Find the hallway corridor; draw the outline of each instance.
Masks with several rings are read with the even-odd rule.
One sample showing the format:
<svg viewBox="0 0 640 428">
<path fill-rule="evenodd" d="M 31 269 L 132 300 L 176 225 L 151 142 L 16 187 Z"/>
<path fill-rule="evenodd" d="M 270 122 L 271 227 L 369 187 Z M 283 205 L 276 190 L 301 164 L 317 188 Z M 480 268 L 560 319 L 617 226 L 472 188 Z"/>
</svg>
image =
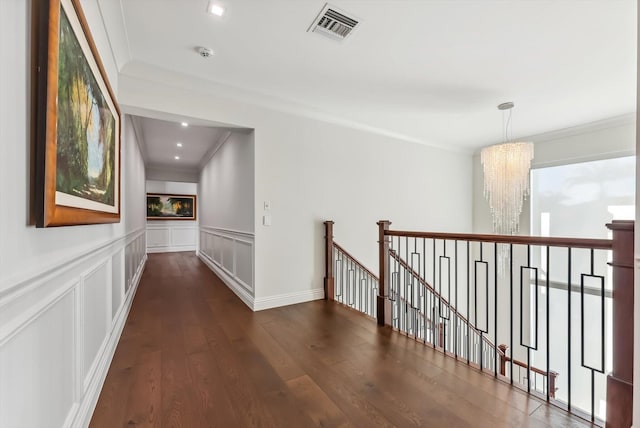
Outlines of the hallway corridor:
<svg viewBox="0 0 640 428">
<path fill-rule="evenodd" d="M 280 427 L 289 428 L 324 427 L 585 427 L 590 425 L 502 383 L 390 330 L 377 327 L 374 321 L 332 302 L 318 301 L 253 313 L 192 253 L 149 254 L 149 259 L 92 419 L 90 427 Z"/>
</svg>

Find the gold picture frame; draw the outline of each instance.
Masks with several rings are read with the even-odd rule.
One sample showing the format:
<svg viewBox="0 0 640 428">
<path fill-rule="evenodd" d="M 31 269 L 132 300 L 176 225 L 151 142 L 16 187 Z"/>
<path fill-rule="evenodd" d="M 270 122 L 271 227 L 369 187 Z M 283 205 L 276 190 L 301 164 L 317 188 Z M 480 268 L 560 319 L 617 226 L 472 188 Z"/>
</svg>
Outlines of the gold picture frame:
<svg viewBox="0 0 640 428">
<path fill-rule="evenodd" d="M 147 220 L 197 220 L 197 199 L 196 195 L 183 195 L 159 193 L 147 193 L 146 203 L 147 211 Z"/>
</svg>

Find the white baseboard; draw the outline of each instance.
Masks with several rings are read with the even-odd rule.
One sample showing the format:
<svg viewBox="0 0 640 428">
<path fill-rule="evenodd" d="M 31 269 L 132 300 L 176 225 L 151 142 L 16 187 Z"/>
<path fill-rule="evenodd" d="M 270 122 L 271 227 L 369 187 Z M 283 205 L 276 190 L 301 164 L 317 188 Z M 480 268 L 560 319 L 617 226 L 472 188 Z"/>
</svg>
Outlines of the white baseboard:
<svg viewBox="0 0 640 428">
<path fill-rule="evenodd" d="M 250 308 L 254 311 L 254 297 L 234 278 L 218 266 L 204 253 L 201 252 L 197 255 L 238 297 Z"/>
<path fill-rule="evenodd" d="M 83 400 L 80 404 L 73 423 L 70 426 L 80 428 L 88 427 L 92 417 L 109 369 L 130 310 L 147 261 L 147 256 L 145 255 L 142 260 L 134 277 L 132 286 L 128 296 L 115 317 L 115 319 L 109 339 L 101 356 L 95 373 L 88 387 Z"/>
<path fill-rule="evenodd" d="M 234 278 L 212 261 L 206 254 L 199 252 L 198 256 L 242 301 L 250 308 L 254 311 L 258 311 L 283 306 L 323 299 L 325 289 L 321 288 L 258 298 L 255 298 Z"/>
<path fill-rule="evenodd" d="M 315 300 L 319 300 L 324 298 L 324 289 L 322 288 L 308 290 L 265 297 L 256 298 L 254 301 L 253 311 L 258 311 L 278 307 L 301 303 L 307 302 Z"/>
<path fill-rule="evenodd" d="M 184 252 L 191 251 L 196 252 L 196 245 L 190 245 L 188 246 L 169 246 L 151 247 L 147 247 L 147 253 L 157 253 L 178 252 Z"/>
</svg>

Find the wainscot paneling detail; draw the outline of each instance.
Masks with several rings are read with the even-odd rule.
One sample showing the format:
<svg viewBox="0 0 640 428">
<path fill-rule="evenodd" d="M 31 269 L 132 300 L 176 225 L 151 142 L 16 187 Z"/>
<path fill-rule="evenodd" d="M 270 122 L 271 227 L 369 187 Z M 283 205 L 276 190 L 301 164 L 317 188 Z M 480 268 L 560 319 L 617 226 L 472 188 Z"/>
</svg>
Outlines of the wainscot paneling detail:
<svg viewBox="0 0 640 428">
<path fill-rule="evenodd" d="M 200 226 L 199 256 L 224 282 L 232 290 L 251 308 L 254 308 L 254 233 L 204 226 Z"/>
<path fill-rule="evenodd" d="M 34 427 L 38 426 L 73 427 L 84 427 L 88 425 L 122 330 L 146 261 L 146 233 L 142 228 L 65 260 L 59 260 L 57 265 L 35 266 L 30 274 L 5 282 L 0 297 L 0 427 Z"/>
<path fill-rule="evenodd" d="M 166 252 L 189 251 L 195 251 L 198 231 L 197 225 L 194 221 L 186 223 L 181 221 L 167 221 L 165 222 L 151 222 L 147 223 L 147 251 L 150 253 Z"/>
</svg>

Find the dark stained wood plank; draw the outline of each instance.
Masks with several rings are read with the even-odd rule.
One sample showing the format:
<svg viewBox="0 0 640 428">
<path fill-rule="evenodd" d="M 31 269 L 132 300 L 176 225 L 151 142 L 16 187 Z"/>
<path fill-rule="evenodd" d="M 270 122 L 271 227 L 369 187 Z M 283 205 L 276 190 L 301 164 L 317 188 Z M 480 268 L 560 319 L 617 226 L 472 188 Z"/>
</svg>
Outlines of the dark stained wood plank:
<svg viewBox="0 0 640 428">
<path fill-rule="evenodd" d="M 187 359 L 191 376 L 195 403 L 200 410 L 208 424 L 198 426 L 207 426 L 224 428 L 242 426 L 239 422 L 240 418 L 237 416 L 238 410 L 238 406 L 234 406 L 229 395 L 226 391 L 226 386 L 220 381 L 221 377 L 220 371 L 215 363 L 215 355 L 209 351 L 198 353 L 189 355 Z"/>
<path fill-rule="evenodd" d="M 310 377 L 341 410 L 349 419 L 354 426 L 371 427 L 390 427 L 394 426 L 381 411 L 355 390 L 349 382 L 345 382 L 340 375 L 330 366 L 323 363 L 317 354 L 321 348 L 314 348 L 308 344 L 314 339 L 305 338 L 301 341 L 299 332 L 295 329 L 290 327 L 290 323 L 274 323 L 265 324 L 265 328 L 284 349 L 289 351 L 296 361 Z"/>
<path fill-rule="evenodd" d="M 125 326 L 91 422 L 92 427 L 278 427 L 481 427 L 588 427 L 588 423 L 511 387 L 388 328 L 378 327 L 375 321 L 333 302 L 317 301 L 253 313 L 192 253 L 151 254 Z"/>
<path fill-rule="evenodd" d="M 192 382 L 189 370 L 187 356 L 178 349 L 173 351 L 163 351 L 162 356 L 161 406 L 162 412 L 162 425 L 178 428 L 185 428 L 197 426 L 206 426 L 206 421 L 205 416 L 197 402 L 196 391 Z"/>
<path fill-rule="evenodd" d="M 287 381 L 291 379 L 303 376 L 305 372 L 302 369 L 295 361 L 288 352 L 287 352 L 269 335 L 262 325 L 257 325 L 247 330 L 247 334 L 269 363 L 278 374 L 283 381 Z"/>
<path fill-rule="evenodd" d="M 287 382 L 288 387 L 300 403 L 317 427 L 326 427 L 330 426 L 343 428 L 352 427 L 354 426 L 349 422 L 347 417 L 336 405 L 308 375 L 302 375 Z"/>
<path fill-rule="evenodd" d="M 124 426 L 125 410 L 126 412 L 129 397 L 132 378 L 132 368 L 130 367 L 119 369 L 112 367 L 107 376 L 92 418 L 92 426 L 97 427 L 120 426 Z"/>
<path fill-rule="evenodd" d="M 132 379 L 125 413 L 124 422 L 127 426 L 144 427 L 161 427 L 161 352 L 153 352 L 142 356 L 132 371 Z"/>
</svg>

